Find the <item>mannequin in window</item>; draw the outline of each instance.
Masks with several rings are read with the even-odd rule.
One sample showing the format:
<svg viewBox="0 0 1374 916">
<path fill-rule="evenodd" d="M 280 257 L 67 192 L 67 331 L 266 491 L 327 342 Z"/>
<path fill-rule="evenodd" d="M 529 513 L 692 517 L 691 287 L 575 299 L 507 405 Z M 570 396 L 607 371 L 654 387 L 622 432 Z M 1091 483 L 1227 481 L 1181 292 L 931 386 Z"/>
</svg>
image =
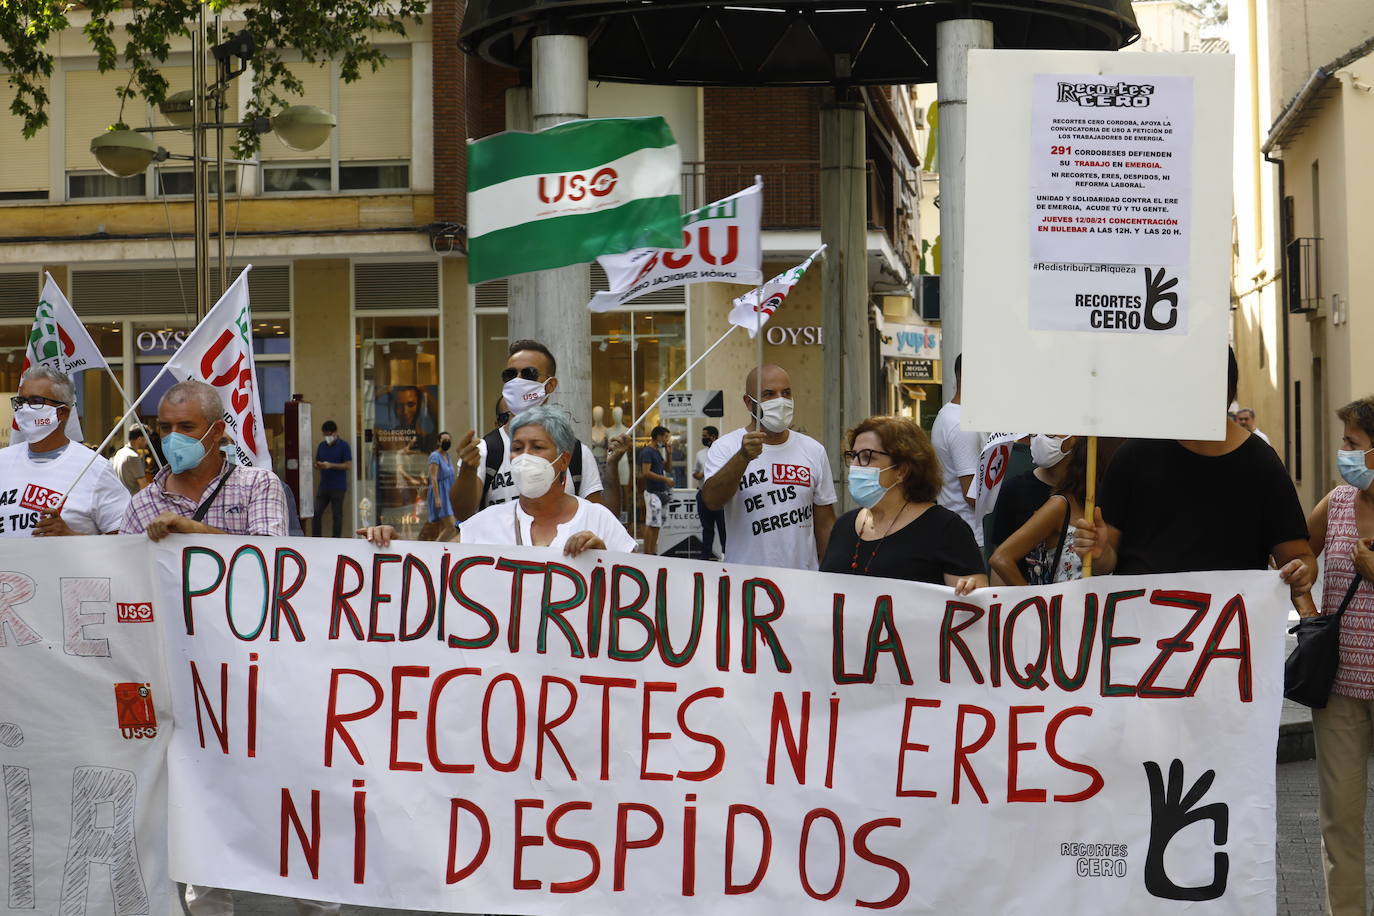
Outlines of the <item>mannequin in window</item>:
<svg viewBox="0 0 1374 916">
<path fill-rule="evenodd" d="M 588 442 L 604 479 L 605 473 L 607 450 L 607 430 L 604 424 L 604 407 L 597 405 L 592 407 L 592 423 Z"/>
<path fill-rule="evenodd" d="M 631 481 L 629 460 L 627 456 L 621 458 L 617 468 L 621 489 L 621 506 L 627 510 L 632 504 L 630 497 L 630 485 Z M 606 435 L 611 438 L 617 437 L 625 434 L 629 431 L 623 421 L 623 408 L 619 405 L 611 407 L 611 415 L 612 425 L 606 429 Z"/>
</svg>

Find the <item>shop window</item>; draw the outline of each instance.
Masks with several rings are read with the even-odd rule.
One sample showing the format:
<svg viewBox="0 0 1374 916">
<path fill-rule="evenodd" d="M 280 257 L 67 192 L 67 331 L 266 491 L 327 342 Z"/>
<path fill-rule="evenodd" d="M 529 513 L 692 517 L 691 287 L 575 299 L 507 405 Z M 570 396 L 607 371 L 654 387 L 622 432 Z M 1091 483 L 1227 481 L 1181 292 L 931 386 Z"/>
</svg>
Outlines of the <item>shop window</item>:
<svg viewBox="0 0 1374 916">
<path fill-rule="evenodd" d="M 437 316 L 386 316 L 357 318 L 358 428 L 362 430 L 359 459 L 356 463 L 359 524 L 392 524 L 403 538 L 416 538 L 427 520 L 426 499 L 428 457 L 441 430 L 439 391 L 440 364 Z"/>
<path fill-rule="evenodd" d="M 598 439 L 597 418 L 609 434 L 616 434 L 654 400 L 686 368 L 686 317 L 684 311 L 620 311 L 591 315 L 591 395 L 594 414 L 581 419 L 584 429 L 592 432 L 590 444 L 599 461 L 604 462 L 604 440 Z M 490 430 L 495 423 L 495 405 L 501 390 L 500 373 L 505 366 L 510 343 L 506 311 L 476 311 L 477 366 L 475 382 L 478 430 Z M 677 486 L 690 486 L 688 420 L 663 419 L 657 407 L 635 431 L 637 448 L 648 444 L 648 433 L 658 424 L 672 431 L 671 470 Z M 631 461 L 623 458 L 620 478 L 624 485 L 623 505 L 629 507 L 633 501 L 630 487 Z M 558 344 L 550 342 L 556 358 L 560 356 Z M 558 404 L 557 393 L 550 403 Z"/>
</svg>

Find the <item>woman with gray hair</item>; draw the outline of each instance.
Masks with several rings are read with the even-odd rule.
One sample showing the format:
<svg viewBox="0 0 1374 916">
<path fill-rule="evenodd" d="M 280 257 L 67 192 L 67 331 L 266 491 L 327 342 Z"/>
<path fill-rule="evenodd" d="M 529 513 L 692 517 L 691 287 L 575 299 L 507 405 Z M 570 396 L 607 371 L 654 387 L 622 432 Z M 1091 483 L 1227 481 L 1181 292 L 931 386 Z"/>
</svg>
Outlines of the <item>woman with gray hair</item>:
<svg viewBox="0 0 1374 916">
<path fill-rule="evenodd" d="M 75 406 L 75 391 L 71 379 L 60 370 L 40 365 L 29 368 L 21 378 L 18 394 L 10 399 L 20 440 L 0 454 L 0 536 L 18 537 L 103 534 L 116 532 L 131 497 L 107 460 L 67 436 L 67 425 Z"/>
<path fill-rule="evenodd" d="M 567 492 L 561 484 L 575 449 L 580 448 L 569 414 L 559 408 L 543 404 L 520 413 L 510 424 L 511 448 L 511 472 L 519 499 L 487 507 L 461 523 L 458 539 L 465 544 L 544 546 L 562 550 L 569 557 L 590 549 L 632 552 L 636 544 L 608 509 Z M 391 526 L 376 526 L 358 531 L 378 546 L 387 546 L 395 533 Z"/>
</svg>

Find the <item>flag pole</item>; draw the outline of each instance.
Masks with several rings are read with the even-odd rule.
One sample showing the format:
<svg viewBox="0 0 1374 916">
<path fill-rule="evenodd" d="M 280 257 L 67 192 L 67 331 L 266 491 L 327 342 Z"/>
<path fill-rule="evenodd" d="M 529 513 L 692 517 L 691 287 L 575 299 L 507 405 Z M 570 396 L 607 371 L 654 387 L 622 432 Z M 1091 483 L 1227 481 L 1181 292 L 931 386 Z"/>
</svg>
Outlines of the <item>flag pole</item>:
<svg viewBox="0 0 1374 916">
<path fill-rule="evenodd" d="M 143 423 L 134 416 L 133 421 L 134 425 L 143 432 L 156 465 L 160 471 L 163 466 L 156 449 L 152 447 L 152 439 Z M 116 389 L 122 401 L 127 407 L 131 406 L 127 395 L 111 368 L 106 364 L 105 369 Z"/>
<path fill-rule="evenodd" d="M 1097 455 L 1098 437 L 1090 436 L 1087 443 L 1087 456 L 1085 512 L 1085 519 L 1089 525 L 1093 525 L 1095 512 L 1097 469 Z M 1082 556 L 1082 574 L 1085 578 L 1093 576 L 1092 561 L 1091 554 Z"/>
<path fill-rule="evenodd" d="M 128 408 L 126 412 L 116 423 L 109 433 L 97 448 L 89 460 L 69 486 L 62 502 L 54 512 L 54 516 L 60 514 L 68 498 L 89 469 L 95 462 L 135 411 L 144 398 L 167 371 L 168 367 L 164 366 Z"/>
<path fill-rule="evenodd" d="M 731 327 L 684 370 L 682 374 L 665 388 L 657 398 L 629 425 L 628 429 L 632 430 L 640 424 L 655 407 L 679 384 L 687 377 L 694 368 L 698 365 L 734 331 L 738 329 L 739 325 L 731 325 Z"/>
</svg>

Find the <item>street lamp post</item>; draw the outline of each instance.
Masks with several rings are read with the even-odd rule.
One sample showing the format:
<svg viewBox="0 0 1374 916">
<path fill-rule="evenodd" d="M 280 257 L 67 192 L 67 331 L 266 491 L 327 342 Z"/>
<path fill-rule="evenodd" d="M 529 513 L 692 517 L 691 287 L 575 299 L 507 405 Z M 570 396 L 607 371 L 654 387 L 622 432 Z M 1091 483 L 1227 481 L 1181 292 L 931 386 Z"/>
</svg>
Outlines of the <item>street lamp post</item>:
<svg viewBox="0 0 1374 916">
<path fill-rule="evenodd" d="M 228 270 L 225 244 L 225 164 L 258 165 L 257 161 L 224 158 L 224 130 L 248 128 L 261 135 L 272 131 L 287 147 L 303 151 L 317 148 L 328 139 L 337 122 L 333 115 L 311 105 L 290 106 L 271 118 L 262 117 L 240 122 L 224 122 L 225 92 L 232 81 L 246 71 L 256 46 L 251 32 L 239 31 L 227 40 L 207 48 L 205 4 L 200 4 L 192 52 L 193 88 L 172 94 L 158 107 L 170 125 L 114 129 L 92 139 L 90 148 L 102 169 L 115 177 L 131 177 L 145 171 L 152 163 L 175 159 L 192 161 L 194 248 L 197 321 L 211 308 L 210 296 L 208 164 L 216 163 L 217 240 L 218 268 L 221 294 L 228 285 Z M 169 131 L 189 131 L 192 136 L 192 155 L 172 154 L 145 135 Z M 213 130 L 216 142 L 213 159 L 206 154 L 206 135 Z M 215 58 L 215 82 L 208 82 L 207 51 Z M 216 35 L 221 34 L 221 18 L 215 15 Z"/>
</svg>

